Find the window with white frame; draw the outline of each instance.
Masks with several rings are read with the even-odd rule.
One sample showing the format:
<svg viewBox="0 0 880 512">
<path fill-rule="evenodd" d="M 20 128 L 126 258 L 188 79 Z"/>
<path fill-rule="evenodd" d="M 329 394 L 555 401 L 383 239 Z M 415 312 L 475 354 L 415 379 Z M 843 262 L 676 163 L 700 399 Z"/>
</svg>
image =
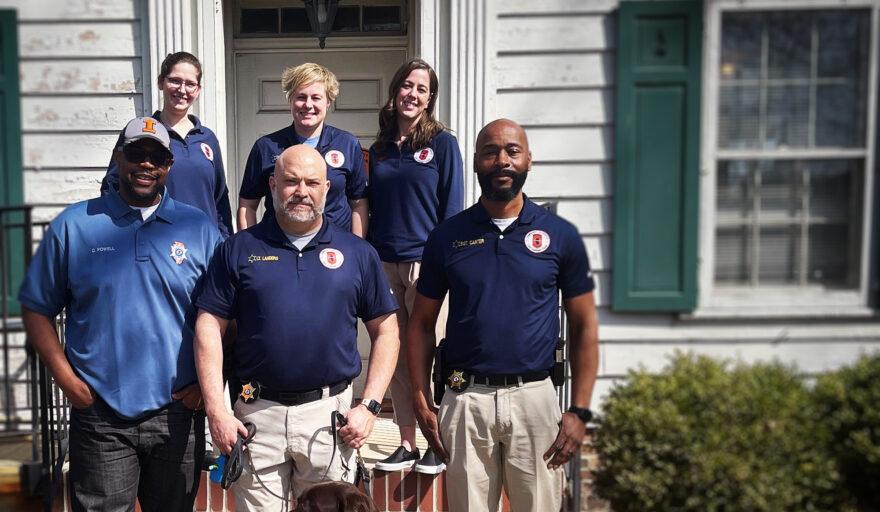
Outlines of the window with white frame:
<svg viewBox="0 0 880 512">
<path fill-rule="evenodd" d="M 709 80 L 716 116 L 707 120 L 712 123 L 711 165 L 714 169 L 711 226 L 711 258 L 711 290 L 715 298 L 734 297 L 741 299 L 776 293 L 789 300 L 800 295 L 820 299 L 841 292 L 851 291 L 854 305 L 866 301 L 866 256 L 871 242 L 865 226 L 870 223 L 870 199 L 865 188 L 872 184 L 873 145 L 870 141 L 872 126 L 868 108 L 872 103 L 872 8 L 792 8 L 792 1 L 782 10 L 720 10 L 717 15 L 714 56 L 717 60 L 708 69 L 716 76 Z"/>
</svg>

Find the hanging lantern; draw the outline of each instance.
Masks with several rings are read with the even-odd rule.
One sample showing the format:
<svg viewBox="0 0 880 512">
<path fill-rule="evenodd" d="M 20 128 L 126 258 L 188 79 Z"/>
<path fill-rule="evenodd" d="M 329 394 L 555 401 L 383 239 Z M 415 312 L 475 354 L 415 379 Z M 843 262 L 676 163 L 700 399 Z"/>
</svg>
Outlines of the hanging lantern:
<svg viewBox="0 0 880 512">
<path fill-rule="evenodd" d="M 325 48 L 325 40 L 332 30 L 333 25 L 338 5 L 338 0 L 304 0 L 307 14 L 313 34 L 318 38 L 320 49 Z"/>
</svg>

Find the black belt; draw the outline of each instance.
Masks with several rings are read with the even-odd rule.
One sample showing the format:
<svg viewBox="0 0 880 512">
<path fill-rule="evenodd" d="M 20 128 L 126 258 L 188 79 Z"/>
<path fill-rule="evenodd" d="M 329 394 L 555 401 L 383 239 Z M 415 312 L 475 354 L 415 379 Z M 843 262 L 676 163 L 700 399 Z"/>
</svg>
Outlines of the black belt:
<svg viewBox="0 0 880 512">
<path fill-rule="evenodd" d="M 279 391 L 260 386 L 258 399 L 262 399 L 274 401 L 286 406 L 295 406 L 317 401 L 324 397 L 322 388 L 305 391 L 300 391 L 296 392 L 290 391 Z M 329 392 L 328 396 L 335 396 L 346 390 L 346 388 L 350 385 L 350 381 L 345 380 L 329 386 Z"/>
<path fill-rule="evenodd" d="M 522 374 L 518 375 L 497 375 L 469 374 L 473 379 L 472 383 L 476 385 L 481 385 L 495 387 L 505 387 L 517 385 L 521 383 L 529 383 L 544 380 L 550 376 L 550 371 L 542 371 Z"/>
</svg>

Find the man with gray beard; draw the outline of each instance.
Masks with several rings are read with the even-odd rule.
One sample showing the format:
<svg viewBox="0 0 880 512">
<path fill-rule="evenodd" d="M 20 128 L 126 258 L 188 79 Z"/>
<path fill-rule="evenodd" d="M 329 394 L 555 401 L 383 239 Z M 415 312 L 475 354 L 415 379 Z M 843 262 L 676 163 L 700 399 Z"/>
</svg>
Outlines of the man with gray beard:
<svg viewBox="0 0 880 512">
<path fill-rule="evenodd" d="M 371 432 L 400 350 L 395 311 L 397 307 L 376 252 L 368 243 L 328 221 L 322 213 L 329 186 L 324 159 L 312 147 L 297 145 L 286 149 L 279 157 L 269 182 L 275 210 L 258 224 L 227 239 L 217 251 L 195 303 L 199 309 L 195 341 L 196 363 L 213 440 L 224 454 L 229 454 L 239 435 L 247 436 L 246 422 L 256 425 L 256 434 L 244 453 L 244 473 L 234 485 L 237 511 L 278 509 L 279 499 L 298 495 L 320 480 L 352 481 L 355 475 L 354 450 L 361 447 Z M 230 414 L 223 401 L 221 338 L 230 320 L 237 320 L 238 330 L 233 346 L 235 374 L 240 377 L 240 396 Z M 363 401 L 352 408 L 351 381 L 360 374 L 361 364 L 357 346 L 357 317 L 362 319 L 373 342 Z M 342 442 L 337 445 L 330 423 L 336 411 L 348 420 L 337 430 Z"/>
</svg>

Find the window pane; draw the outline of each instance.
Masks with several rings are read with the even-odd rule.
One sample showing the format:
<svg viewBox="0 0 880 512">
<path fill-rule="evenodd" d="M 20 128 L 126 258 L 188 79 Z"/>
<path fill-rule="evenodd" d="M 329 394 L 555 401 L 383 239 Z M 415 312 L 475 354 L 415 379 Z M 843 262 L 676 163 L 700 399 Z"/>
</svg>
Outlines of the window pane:
<svg viewBox="0 0 880 512">
<path fill-rule="evenodd" d="M 722 79 L 756 79 L 760 78 L 763 23 L 760 18 L 756 19 L 754 15 L 745 13 L 724 14 L 721 42 L 721 63 L 720 70 Z"/>
<path fill-rule="evenodd" d="M 862 160 L 739 160 L 718 162 L 715 264 L 715 280 L 719 283 L 749 286 L 818 284 L 830 287 L 854 289 L 858 286 L 860 264 L 863 184 Z"/>
<path fill-rule="evenodd" d="M 717 283 L 726 284 L 749 284 L 750 255 L 749 230 L 745 227 L 735 227 L 719 229 L 716 236 L 715 279 Z"/>
<path fill-rule="evenodd" d="M 274 34 L 278 32 L 278 9 L 242 9 L 241 14 L 241 32 L 253 34 L 261 33 L 268 34 Z"/>
<path fill-rule="evenodd" d="M 869 10 L 841 11 L 820 12 L 816 14 L 816 26 L 818 42 L 818 76 L 823 77 L 849 77 L 856 76 L 862 78 L 866 75 L 867 71 L 869 36 L 869 22 L 871 15 Z"/>
<path fill-rule="evenodd" d="M 809 130 L 809 86 L 775 86 L 768 88 L 767 94 L 766 139 L 763 148 L 772 149 L 783 147 L 807 147 Z"/>
<path fill-rule="evenodd" d="M 770 13 L 768 17 L 766 34 L 768 51 L 768 78 L 775 79 L 810 78 L 811 32 L 812 18 L 809 13 L 801 12 L 786 12 L 784 13 Z"/>
<path fill-rule="evenodd" d="M 336 32 L 356 32 L 360 31 L 360 7 L 356 6 L 338 7 L 332 30 Z"/>
<path fill-rule="evenodd" d="M 304 33 L 311 34 L 312 31 L 305 8 L 281 8 L 281 32 L 288 34 L 297 33 Z"/>
<path fill-rule="evenodd" d="M 760 90 L 759 86 L 741 85 L 722 85 L 720 93 L 719 145 L 723 148 L 738 149 L 759 147 L 759 128 L 760 124 L 759 113 Z"/>
<path fill-rule="evenodd" d="M 363 29 L 365 32 L 372 31 L 402 31 L 400 8 L 396 6 L 363 6 Z"/>
</svg>

